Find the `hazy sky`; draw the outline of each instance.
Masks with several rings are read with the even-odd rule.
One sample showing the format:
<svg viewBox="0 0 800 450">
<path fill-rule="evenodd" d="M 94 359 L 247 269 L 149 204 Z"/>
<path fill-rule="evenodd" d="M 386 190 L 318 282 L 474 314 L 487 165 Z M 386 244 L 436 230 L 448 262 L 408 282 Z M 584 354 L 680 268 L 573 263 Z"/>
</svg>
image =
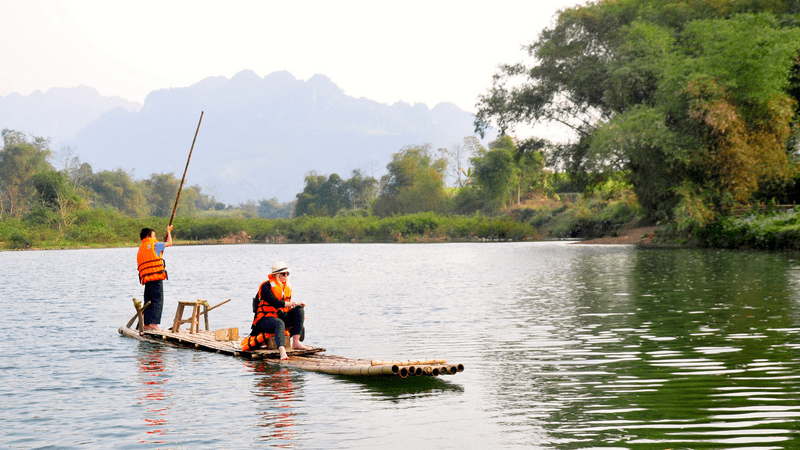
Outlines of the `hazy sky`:
<svg viewBox="0 0 800 450">
<path fill-rule="evenodd" d="M 0 0 L 0 97 L 14 92 L 26 95 L 36 90 L 83 85 L 95 88 L 103 95 L 116 96 L 143 103 L 146 95 L 156 89 L 189 86 L 209 76 L 232 76 L 243 69 L 252 69 L 260 76 L 284 69 L 303 81 L 318 73 L 326 75 L 347 94 L 390 104 L 397 102 L 424 103 L 431 107 L 445 100 L 474 113 L 476 98 L 488 89 L 498 64 L 528 60 L 520 46 L 535 40 L 544 27 L 550 26 L 557 10 L 586 2 L 577 0 L 401 1 L 172 1 Z"/>
</svg>

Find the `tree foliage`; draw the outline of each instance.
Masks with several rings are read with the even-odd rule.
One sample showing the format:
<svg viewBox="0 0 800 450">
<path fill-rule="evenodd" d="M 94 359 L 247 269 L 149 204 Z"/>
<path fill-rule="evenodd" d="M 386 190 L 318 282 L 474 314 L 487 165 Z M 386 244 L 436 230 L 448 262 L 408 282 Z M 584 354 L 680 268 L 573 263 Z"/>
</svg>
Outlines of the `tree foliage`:
<svg viewBox="0 0 800 450">
<path fill-rule="evenodd" d="M 554 27 L 547 29 L 526 49 L 536 62 L 530 67 L 520 64 L 502 66 L 490 90 L 480 98 L 475 128 L 482 133 L 492 124 L 503 132 L 515 124 L 555 121 L 574 129 L 577 139 L 553 152 L 563 167 L 590 180 L 602 174 L 624 169 L 629 174 L 639 200 L 651 216 L 703 222 L 739 203 L 747 202 L 761 186 L 786 178 L 794 169 L 790 139 L 796 118 L 795 88 L 800 32 L 791 13 L 798 13 L 795 2 L 782 1 L 686 0 L 607 0 L 563 10 Z M 707 212 L 686 215 L 688 210 Z"/>
<path fill-rule="evenodd" d="M 128 174 L 120 168 L 114 171 L 103 171 L 93 175 L 88 181 L 88 185 L 94 193 L 94 200 L 98 206 L 107 206 L 112 207 L 129 216 L 134 217 L 143 217 L 150 214 L 149 208 L 145 197 L 140 186 L 134 182 Z"/>
<path fill-rule="evenodd" d="M 519 204 L 528 193 L 538 190 L 542 191 L 547 183 L 545 179 L 543 150 L 548 144 L 547 140 L 531 139 L 519 143 L 509 135 L 502 135 L 490 143 L 488 150 L 480 146 L 474 147 L 473 155 L 470 159 L 471 165 L 469 172 L 468 186 L 459 190 L 454 201 L 455 212 L 464 214 L 479 211 L 486 213 L 495 213 L 505 207 L 515 203 Z"/>
<path fill-rule="evenodd" d="M 20 217 L 29 212 L 36 193 L 34 177 L 38 173 L 54 170 L 47 160 L 50 154 L 49 140 L 37 137 L 27 138 L 23 133 L 7 129 L 3 129 L 2 134 L 4 145 L 0 155 L 0 216 L 8 214 L 14 217 Z"/>
<path fill-rule="evenodd" d="M 366 177 L 358 170 L 353 170 L 351 178 L 345 181 L 339 175 L 334 173 L 327 177 L 312 172 L 305 177 L 306 185 L 303 191 L 296 196 L 297 200 L 295 206 L 295 218 L 305 215 L 314 216 L 325 216 L 332 217 L 343 211 L 361 208 L 366 208 L 375 196 L 377 181 L 371 177 Z"/>
<path fill-rule="evenodd" d="M 392 161 L 387 165 L 388 173 L 381 178 L 381 186 L 372 211 L 379 216 L 389 216 L 395 214 L 407 214 L 430 211 L 437 212 L 447 210 L 447 195 L 444 189 L 444 177 L 448 162 L 444 158 L 434 159 L 431 153 L 431 148 L 430 144 L 406 146 L 401 151 L 393 155 Z"/>
<path fill-rule="evenodd" d="M 484 194 L 485 200 L 491 204 L 493 209 L 499 209 L 511 203 L 517 182 L 519 169 L 514 163 L 514 155 L 515 147 L 509 137 L 503 137 L 500 142 L 495 142 L 496 146 L 490 146 L 490 150 L 482 152 L 471 159 L 473 167 L 473 175 L 476 185 Z"/>
<path fill-rule="evenodd" d="M 264 218 L 287 218 L 291 217 L 294 210 L 295 202 L 280 203 L 277 198 L 274 197 L 268 200 L 263 199 L 259 201 L 257 212 L 258 216 Z"/>
<path fill-rule="evenodd" d="M 324 175 L 319 175 L 315 173 L 311 173 L 305 177 L 305 186 L 304 191 L 296 195 L 297 201 L 295 207 L 295 217 L 299 217 L 304 215 L 317 216 L 333 216 L 345 205 L 347 201 L 343 186 L 343 181 L 339 175 L 335 173 L 326 178 Z"/>
</svg>

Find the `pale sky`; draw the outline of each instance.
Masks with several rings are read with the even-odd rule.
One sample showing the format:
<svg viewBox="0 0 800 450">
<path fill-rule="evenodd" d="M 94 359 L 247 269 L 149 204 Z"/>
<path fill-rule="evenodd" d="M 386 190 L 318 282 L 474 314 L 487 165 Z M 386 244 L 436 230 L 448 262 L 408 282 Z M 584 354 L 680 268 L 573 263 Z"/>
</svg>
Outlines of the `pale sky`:
<svg viewBox="0 0 800 450">
<path fill-rule="evenodd" d="M 495 0 L 478 2 L 473 0 L 333 1 L 177 1 L 0 0 L 0 97 L 14 92 L 27 95 L 36 90 L 83 85 L 96 88 L 101 94 L 143 103 L 147 94 L 156 89 L 189 86 L 209 76 L 230 76 L 249 68 L 262 77 L 281 69 L 304 81 L 318 73 L 326 75 L 347 94 L 389 104 L 399 101 L 428 104 L 429 108 L 446 101 L 474 113 L 477 96 L 486 92 L 499 63 L 531 62 L 520 47 L 535 40 L 542 29 L 551 25 L 557 10 L 586 3 L 576 0 Z"/>
</svg>

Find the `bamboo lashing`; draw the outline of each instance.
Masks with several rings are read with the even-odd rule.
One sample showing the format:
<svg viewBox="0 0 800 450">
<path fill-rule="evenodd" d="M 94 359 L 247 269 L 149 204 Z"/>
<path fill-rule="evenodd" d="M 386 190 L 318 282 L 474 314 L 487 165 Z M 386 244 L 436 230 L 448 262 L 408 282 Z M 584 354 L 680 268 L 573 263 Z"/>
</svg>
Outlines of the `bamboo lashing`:
<svg viewBox="0 0 800 450">
<path fill-rule="evenodd" d="M 149 301 L 142 307 L 140 307 L 140 302 L 135 298 L 132 299 L 135 308 L 137 312 L 129 321 L 126 325 L 127 328 L 130 328 L 134 321 L 139 317 L 139 323 L 137 327 L 138 330 L 141 331 L 143 330 L 143 311 L 149 306 L 151 302 Z"/>
</svg>

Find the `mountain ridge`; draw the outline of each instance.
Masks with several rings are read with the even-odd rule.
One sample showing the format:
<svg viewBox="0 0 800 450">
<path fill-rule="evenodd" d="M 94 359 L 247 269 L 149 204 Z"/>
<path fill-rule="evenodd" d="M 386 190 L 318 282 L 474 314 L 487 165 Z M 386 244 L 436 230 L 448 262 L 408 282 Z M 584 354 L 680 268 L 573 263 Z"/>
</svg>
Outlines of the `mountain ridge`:
<svg viewBox="0 0 800 450">
<path fill-rule="evenodd" d="M 190 86 L 160 89 L 150 92 L 138 110 L 125 103 L 116 103 L 80 128 L 73 136 L 53 142 L 68 146 L 96 172 L 121 168 L 138 178 L 147 178 L 153 173 L 182 173 L 200 113 L 205 111 L 186 180 L 187 185 L 199 185 L 208 193 L 227 203 L 274 198 L 289 202 L 305 187 L 304 176 L 310 172 L 326 174 L 337 173 L 346 180 L 355 168 L 378 178 L 393 154 L 410 145 L 430 144 L 433 148 L 450 147 L 473 134 L 473 115 L 450 103 L 439 103 L 431 109 L 425 104 L 398 102 L 388 105 L 362 97 L 350 97 L 325 75 L 317 74 L 305 81 L 296 79 L 289 71 L 277 71 L 260 78 L 253 70 L 242 70 L 230 78 L 219 76 L 207 77 Z M 32 130 L 8 126 L 0 119 L 0 126 L 34 134 Z"/>
</svg>

